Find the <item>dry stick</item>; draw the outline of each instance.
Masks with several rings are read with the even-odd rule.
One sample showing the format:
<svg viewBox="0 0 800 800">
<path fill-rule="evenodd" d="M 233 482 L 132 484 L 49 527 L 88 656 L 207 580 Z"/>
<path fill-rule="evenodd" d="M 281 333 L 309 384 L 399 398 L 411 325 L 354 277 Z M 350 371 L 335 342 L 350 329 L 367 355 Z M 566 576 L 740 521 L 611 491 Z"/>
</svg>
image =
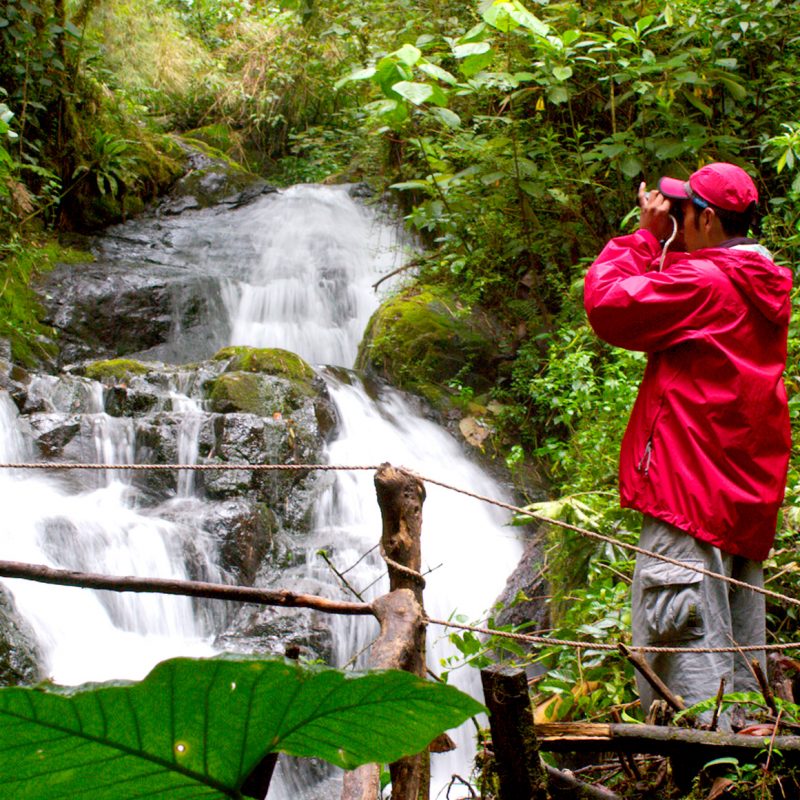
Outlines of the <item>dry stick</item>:
<svg viewBox="0 0 800 800">
<path fill-rule="evenodd" d="M 365 602 L 363 597 L 347 580 L 344 576 L 334 565 L 324 550 L 319 550 L 318 554 L 326 563 L 329 567 L 339 579 L 346 589 L 348 590 L 362 602 Z"/>
<path fill-rule="evenodd" d="M 357 560 L 346 569 L 342 571 L 342 575 L 345 575 L 352 570 L 371 553 L 379 547 L 379 544 L 377 544 L 372 547 L 363 553 Z"/>
<path fill-rule="evenodd" d="M 772 690 L 758 660 L 754 658 L 750 663 L 753 672 L 758 682 L 766 704 L 773 714 L 778 714 L 778 710 Z"/>
<path fill-rule="evenodd" d="M 782 714 L 783 712 L 783 708 L 778 712 L 770 742 L 766 762 L 764 768 L 766 772 L 769 768 L 771 757 L 774 747 L 776 736 L 778 732 Z"/>
<path fill-rule="evenodd" d="M 632 651 L 624 643 L 619 643 L 618 648 L 621 652 L 645 678 L 657 694 L 659 694 L 674 710 L 679 711 L 684 710 L 686 707 L 682 699 L 673 694 L 663 682 L 656 674 L 642 655 Z"/>
<path fill-rule="evenodd" d="M 588 784 L 576 779 L 574 775 L 560 770 L 547 764 L 543 765 L 552 786 L 559 790 L 569 790 L 569 797 L 581 800 L 623 800 L 620 795 L 604 787 Z"/>
<path fill-rule="evenodd" d="M 710 724 L 709 730 L 713 731 L 716 730 L 725 689 L 726 679 L 724 676 L 720 679 L 720 683 L 716 697 L 715 707 Z"/>
<path fill-rule="evenodd" d="M 417 258 L 395 269 L 383 276 L 370 287 L 374 290 L 377 290 L 381 283 L 398 274 L 412 268 L 420 266 L 423 262 L 423 258 Z"/>
<path fill-rule="evenodd" d="M 46 566 L 0 560 L 0 577 L 26 579 L 46 583 L 84 588 L 123 592 L 154 593 L 200 597 L 219 600 L 289 607 L 305 607 L 329 613 L 348 615 L 372 615 L 370 604 L 335 601 L 312 595 L 297 594 L 286 590 L 271 591 L 263 589 L 202 582 L 114 576 L 53 569 Z M 609 644 L 551 639 L 467 625 L 448 620 L 442 620 L 426 617 L 427 623 L 540 644 L 564 645 L 599 650 L 614 650 L 616 646 Z M 698 649 L 678 648 L 641 648 L 647 652 L 698 652 Z M 800 647 L 796 644 L 767 645 L 765 649 L 792 649 Z M 730 652 L 733 648 L 700 649 L 700 652 Z M 743 651 L 755 649 L 764 650 L 764 645 L 734 649 Z"/>
<path fill-rule="evenodd" d="M 331 600 L 313 595 L 300 594 L 285 590 L 274 591 L 250 587 L 232 586 L 204 582 L 115 576 L 79 572 L 9 561 L 0 561 L 0 577 L 26 579 L 44 583 L 121 592 L 156 593 L 178 595 L 288 607 L 300 607 L 347 615 L 375 615 L 371 604 Z"/>
<path fill-rule="evenodd" d="M 623 770 L 629 779 L 639 781 L 642 777 L 634 758 L 629 754 L 619 753 L 619 760 Z M 611 714 L 612 718 L 615 723 L 623 724 L 620 712 L 616 707 L 611 707 Z"/>
</svg>

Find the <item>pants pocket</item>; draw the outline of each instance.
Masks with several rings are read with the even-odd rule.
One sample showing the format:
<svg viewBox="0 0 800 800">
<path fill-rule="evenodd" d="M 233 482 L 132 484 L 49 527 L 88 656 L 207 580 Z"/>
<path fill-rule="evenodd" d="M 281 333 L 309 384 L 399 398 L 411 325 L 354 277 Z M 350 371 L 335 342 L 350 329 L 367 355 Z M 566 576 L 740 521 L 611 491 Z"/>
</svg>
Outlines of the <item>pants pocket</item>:
<svg viewBox="0 0 800 800">
<path fill-rule="evenodd" d="M 705 632 L 703 593 L 703 576 L 693 570 L 647 558 L 640 568 L 638 576 L 642 594 L 641 612 L 645 618 L 641 620 L 650 642 L 654 644 L 678 642 L 702 638 Z M 688 561 L 685 563 L 702 568 L 703 561 Z"/>
</svg>

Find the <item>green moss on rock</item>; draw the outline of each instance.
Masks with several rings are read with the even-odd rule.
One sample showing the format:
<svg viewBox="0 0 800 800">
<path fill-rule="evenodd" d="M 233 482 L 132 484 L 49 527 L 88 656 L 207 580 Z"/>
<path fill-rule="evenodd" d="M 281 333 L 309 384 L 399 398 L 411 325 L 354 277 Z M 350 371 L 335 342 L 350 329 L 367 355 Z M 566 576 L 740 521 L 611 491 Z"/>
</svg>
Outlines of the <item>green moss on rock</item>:
<svg viewBox="0 0 800 800">
<path fill-rule="evenodd" d="M 408 290 L 385 302 L 370 321 L 356 361 L 357 368 L 376 371 L 398 387 L 421 395 L 437 406 L 441 406 L 448 394 L 447 385 L 453 381 L 478 393 L 491 387 L 496 376 L 498 357 L 498 337 L 493 323 L 483 314 L 462 304 L 453 295 L 445 295 L 426 287 Z"/>
<path fill-rule="evenodd" d="M 272 416 L 278 413 L 284 416 L 298 409 L 309 394 L 303 385 L 283 380 L 276 380 L 274 376 L 270 376 L 249 372 L 225 372 L 207 385 L 211 410 L 217 413 L 249 413 L 264 417 Z"/>
<path fill-rule="evenodd" d="M 307 362 L 292 352 L 277 348 L 254 348 L 243 346 L 232 346 L 223 349 L 214 356 L 214 360 L 231 360 L 226 371 L 240 371 L 272 375 L 286 378 L 290 380 L 310 383 L 315 377 L 314 371 Z"/>
<path fill-rule="evenodd" d="M 124 382 L 136 375 L 144 375 L 149 371 L 149 367 L 141 362 L 131 359 L 113 359 L 94 362 L 85 368 L 85 374 L 89 379 L 105 382 Z"/>
</svg>

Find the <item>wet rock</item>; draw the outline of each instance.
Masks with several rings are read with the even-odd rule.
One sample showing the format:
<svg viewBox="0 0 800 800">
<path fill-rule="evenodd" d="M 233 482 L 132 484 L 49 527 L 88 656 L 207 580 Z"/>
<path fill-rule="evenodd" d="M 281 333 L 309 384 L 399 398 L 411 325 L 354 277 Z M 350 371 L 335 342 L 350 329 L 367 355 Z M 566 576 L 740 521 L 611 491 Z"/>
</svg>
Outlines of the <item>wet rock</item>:
<svg viewBox="0 0 800 800">
<path fill-rule="evenodd" d="M 96 361 L 86 365 L 83 371 L 84 375 L 91 380 L 98 381 L 105 384 L 115 385 L 120 383 L 124 384 L 130 381 L 133 377 L 147 374 L 151 368 L 141 362 L 134 359 L 121 359 L 116 359 Z"/>
<path fill-rule="evenodd" d="M 189 169 L 173 186 L 159 207 L 159 212 L 168 215 L 176 215 L 191 209 L 203 209 L 218 205 L 237 207 L 247 204 L 262 195 L 276 192 L 276 188 L 224 156 L 221 152 L 207 146 L 198 140 L 190 142 L 177 142 L 187 154 Z"/>
<path fill-rule="evenodd" d="M 243 412 L 265 417 L 287 417 L 300 408 L 305 398 L 295 383 L 272 376 L 255 374 L 244 372 L 228 372 L 213 380 L 208 387 L 208 397 L 211 410 L 223 414 Z"/>
<path fill-rule="evenodd" d="M 335 407 L 331 400 L 324 382 L 305 361 L 295 354 L 278 348 L 228 347 L 218 352 L 214 357 L 214 361 L 225 363 L 225 374 L 208 385 L 212 407 L 223 413 L 227 411 L 245 411 L 265 415 L 271 415 L 276 419 L 288 419 L 287 424 L 292 425 L 288 415 L 303 404 L 303 398 L 312 398 L 317 427 L 322 438 L 327 440 L 336 430 L 338 419 Z M 288 384 L 242 376 L 235 373 L 249 373 L 286 379 Z"/>
<path fill-rule="evenodd" d="M 104 406 L 106 413 L 114 417 L 133 416 L 139 416 L 155 409 L 158 404 L 158 398 L 153 394 L 122 386 L 114 386 L 108 388 L 104 393 Z"/>
<path fill-rule="evenodd" d="M 6 686 L 35 684 L 45 677 L 42 667 L 42 657 L 32 627 L 19 615 L 11 595 L 4 587 L 0 587 L 0 685 Z"/>
<path fill-rule="evenodd" d="M 215 504 L 213 512 L 207 519 L 205 525 L 210 534 L 220 544 L 220 566 L 227 573 L 233 576 L 234 582 L 240 585 L 252 586 L 258 573 L 268 556 L 276 549 L 279 526 L 277 517 L 265 503 L 250 503 L 240 497 L 227 502 Z"/>
<path fill-rule="evenodd" d="M 9 358 L 0 357 L 0 390 L 5 390 L 14 402 L 18 409 L 24 408 L 27 398 L 27 393 L 31 378 L 30 374 L 21 367 L 12 363 Z"/>
<path fill-rule="evenodd" d="M 64 449 L 81 431 L 80 417 L 76 415 L 66 415 L 59 413 L 32 415 L 29 421 L 32 432 L 41 457 L 47 460 L 52 460 L 62 456 Z"/>
<path fill-rule="evenodd" d="M 311 660 L 319 659 L 326 663 L 332 663 L 332 636 L 329 616 L 309 609 L 299 609 L 267 606 L 263 607 L 243 606 L 236 615 L 228 630 L 219 637 L 215 644 L 223 649 L 249 653 L 282 655 L 289 649 Z M 295 583 L 292 589 L 298 592 L 318 593 L 319 586 L 309 587 Z"/>
<path fill-rule="evenodd" d="M 89 359 L 110 359 L 139 353 L 167 343 L 176 327 L 187 332 L 219 311 L 218 283 L 206 276 L 175 266 L 113 260 L 103 260 L 88 264 L 60 264 L 40 280 L 38 290 L 45 312 L 45 323 L 58 331 L 57 342 L 60 350 L 58 362 L 60 366 Z M 209 333 L 203 329 L 201 338 Z"/>
<path fill-rule="evenodd" d="M 547 582 L 540 569 L 543 562 L 541 536 L 535 535 L 534 526 L 526 526 L 531 532 L 531 536 L 517 566 L 507 580 L 506 585 L 495 604 L 499 609 L 494 618 L 496 626 L 525 626 L 524 632 L 542 630 L 549 628 L 549 613 L 546 598 L 549 594 Z"/>
<path fill-rule="evenodd" d="M 26 413 L 48 413 L 52 412 L 75 413 L 93 413 L 100 410 L 100 395 L 95 384 L 87 380 L 69 375 L 58 376 L 32 376 L 27 388 L 27 392 L 22 410 Z"/>
</svg>

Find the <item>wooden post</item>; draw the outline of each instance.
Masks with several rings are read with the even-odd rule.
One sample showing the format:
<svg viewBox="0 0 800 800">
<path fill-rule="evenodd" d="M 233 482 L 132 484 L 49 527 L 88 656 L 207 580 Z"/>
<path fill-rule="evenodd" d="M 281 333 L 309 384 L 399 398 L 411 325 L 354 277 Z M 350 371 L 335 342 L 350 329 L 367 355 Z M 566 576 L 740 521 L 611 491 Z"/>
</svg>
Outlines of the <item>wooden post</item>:
<svg viewBox="0 0 800 800">
<path fill-rule="evenodd" d="M 370 667 L 377 669 L 395 668 L 409 671 L 421 677 L 425 677 L 425 628 L 422 604 L 422 591 L 425 582 L 421 575 L 421 536 L 422 506 L 426 493 L 421 482 L 409 473 L 385 463 L 377 470 L 374 481 L 382 519 L 381 549 L 389 570 L 390 593 L 372 602 L 373 612 L 381 623 L 381 634 L 371 649 Z M 429 800 L 430 756 L 427 749 L 421 753 L 401 759 L 389 765 L 393 800 Z M 378 796 L 379 765 L 365 765 L 358 769 L 345 773 L 342 800 L 374 800 Z"/>
<path fill-rule="evenodd" d="M 384 557 L 387 562 L 390 581 L 390 591 L 401 588 L 412 588 L 418 603 L 422 604 L 422 591 L 425 582 L 421 575 L 421 541 L 422 505 L 425 499 L 425 488 L 419 480 L 406 471 L 396 469 L 387 462 L 379 467 L 374 480 L 383 523 L 381 544 Z"/>
<path fill-rule="evenodd" d="M 495 665 L 481 671 L 485 703 L 489 710 L 492 741 L 499 780 L 499 800 L 548 800 L 548 778 L 540 758 L 525 670 Z"/>
<path fill-rule="evenodd" d="M 421 607 L 417 602 L 411 589 L 399 589 L 374 601 L 372 606 L 381 626 L 381 633 L 371 649 L 370 667 L 376 669 L 401 669 L 419 674 L 424 670 L 424 661 L 421 667 L 418 661 L 420 653 L 424 653 L 425 626 Z M 390 765 L 393 786 L 392 799 L 415 800 L 421 796 L 427 799 L 428 784 L 422 785 L 424 779 L 429 778 L 429 771 L 425 771 L 423 753 L 400 760 L 396 765 Z M 376 764 L 369 764 L 345 773 L 341 800 L 374 800 L 378 797 L 380 767 Z"/>
</svg>

